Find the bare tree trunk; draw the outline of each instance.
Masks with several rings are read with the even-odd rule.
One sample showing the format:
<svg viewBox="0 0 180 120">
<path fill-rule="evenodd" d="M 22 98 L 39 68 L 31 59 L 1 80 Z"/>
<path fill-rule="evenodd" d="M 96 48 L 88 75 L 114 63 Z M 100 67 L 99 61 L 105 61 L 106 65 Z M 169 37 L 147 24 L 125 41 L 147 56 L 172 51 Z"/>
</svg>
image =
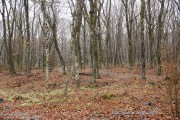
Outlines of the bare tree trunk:
<svg viewBox="0 0 180 120">
<path fill-rule="evenodd" d="M 144 37 L 144 25 L 145 11 L 145 0 L 141 0 L 141 11 L 140 15 L 141 19 L 140 17 L 141 31 L 141 58 L 142 72 L 142 79 L 143 79 L 147 78 L 145 76 L 145 47 L 144 40 L 145 42 Z"/>
<path fill-rule="evenodd" d="M 31 40 L 32 38 L 31 51 L 30 49 L 31 53 L 31 60 L 30 64 L 31 66 L 30 67 L 31 69 L 35 67 L 36 59 L 36 37 L 34 36 L 37 36 L 37 30 L 39 29 L 34 27 L 34 26 L 36 15 L 36 6 L 34 3 L 33 8 L 34 6 L 33 11 L 33 16 L 31 26 L 32 26 L 31 29 L 31 37 L 32 35 Z"/>
<path fill-rule="evenodd" d="M 164 8 L 164 4 L 165 0 L 161 0 L 161 2 L 160 0 L 161 6 L 158 18 L 158 27 L 157 42 L 157 59 L 158 71 L 158 75 L 161 75 L 161 43 L 163 28 L 163 18 L 162 20 L 163 16 Z"/>
<path fill-rule="evenodd" d="M 15 74 L 14 62 L 12 50 L 12 41 L 14 30 L 15 18 L 16 2 L 15 0 L 15 8 L 10 8 L 9 12 L 8 10 L 7 12 L 7 8 L 5 0 L 2 0 L 3 9 L 2 11 L 3 27 L 3 32 L 4 42 L 7 53 L 7 59 L 9 67 L 9 73 L 11 74 Z M 9 32 L 8 39 L 8 43 L 7 43 L 6 28 L 5 13 L 5 9 L 6 7 L 7 20 L 8 34 Z M 12 15 L 13 13 L 11 24 L 10 26 L 10 13 L 12 9 Z"/>
<path fill-rule="evenodd" d="M 101 31 L 102 33 L 101 26 L 101 19 L 100 21 L 101 13 L 102 6 L 104 2 L 103 0 L 101 4 L 99 0 L 99 6 L 97 19 L 97 23 L 98 31 L 97 36 L 98 40 L 97 38 L 98 42 L 98 49 L 99 53 L 98 51 L 99 59 L 99 63 L 101 67 L 101 63 L 104 63 L 103 53 L 102 44 L 102 35 Z"/>
<path fill-rule="evenodd" d="M 149 54 L 150 59 L 149 63 L 151 68 L 152 68 L 154 59 L 153 47 L 154 43 L 154 39 L 153 30 L 154 32 L 153 25 L 152 21 L 153 23 L 152 19 L 151 4 L 151 0 L 148 0 L 147 3 L 148 19 L 147 17 L 148 29 L 149 44 L 149 52 L 150 56 Z"/>
<path fill-rule="evenodd" d="M 60 64 L 61 63 L 63 67 L 62 68 L 63 74 L 66 74 L 65 66 L 65 62 L 62 56 L 60 49 L 58 45 L 57 36 L 57 27 L 56 14 L 54 9 L 53 8 L 53 4 L 54 0 L 51 5 L 52 6 L 50 6 L 52 11 L 53 17 L 53 19 L 51 19 L 51 17 L 45 12 L 47 12 L 45 6 L 45 1 L 41 1 L 42 5 L 42 8 L 43 14 L 52 32 L 53 41 L 55 45 L 56 50 L 58 54 L 60 60 Z"/>
<path fill-rule="evenodd" d="M 81 28 L 82 22 L 82 10 L 83 12 L 82 2 L 84 2 L 84 0 L 77 0 L 77 4 L 76 13 L 75 11 L 76 16 L 75 29 L 74 27 L 75 30 L 76 38 L 75 42 L 76 46 L 76 53 L 78 57 L 78 60 L 80 68 L 82 68 L 82 58 L 81 54 L 80 39 Z"/>
<path fill-rule="evenodd" d="M 29 5 L 28 0 L 24 0 L 25 13 L 26 17 L 26 35 L 27 39 L 26 44 L 26 68 L 27 72 L 30 72 L 30 35 L 29 20 Z"/>
<path fill-rule="evenodd" d="M 86 66 L 88 61 L 87 60 L 87 52 L 86 43 L 87 45 L 86 40 L 86 34 L 87 36 L 86 31 L 86 22 L 84 18 L 83 34 L 83 67 L 85 70 L 85 66 Z"/>
<path fill-rule="evenodd" d="M 24 64 L 24 44 L 23 29 L 23 25 L 22 21 L 23 23 L 22 19 L 23 21 L 22 16 L 22 9 L 21 7 L 19 14 L 19 24 L 18 29 L 19 35 L 18 40 L 19 50 L 18 54 L 19 54 L 18 58 L 19 56 L 19 68 L 17 69 L 22 70 L 23 70 Z"/>
<path fill-rule="evenodd" d="M 93 81 L 91 82 L 95 83 L 97 82 L 96 79 L 100 77 L 98 66 L 98 55 L 97 51 L 98 53 L 97 46 L 97 30 L 96 32 L 97 25 L 96 27 L 97 19 L 97 0 L 96 0 L 93 2 L 92 0 L 88 2 L 90 2 L 90 12 L 89 10 L 90 16 L 90 24 L 89 22 L 90 30 L 90 37 L 93 43 Z"/>
<path fill-rule="evenodd" d="M 45 76 L 46 80 L 49 80 L 49 32 L 48 28 L 49 30 L 48 24 L 45 18 L 44 17 L 43 28 L 43 34 L 45 39 L 45 43 L 43 52 L 44 52 L 43 56 L 44 58 L 42 59 L 46 61 L 43 61 L 43 65 L 45 66 L 43 66 L 45 69 Z"/>
<path fill-rule="evenodd" d="M 62 56 L 60 49 L 58 45 L 57 36 L 57 26 L 56 15 L 55 10 L 54 10 L 52 5 L 53 5 L 52 3 L 51 8 L 51 9 L 53 13 L 53 21 L 52 19 L 53 23 L 51 25 L 51 23 L 48 19 L 48 22 L 51 28 L 53 36 L 53 40 L 55 44 L 55 47 L 59 57 L 60 61 L 62 65 L 63 74 L 66 74 L 65 66 L 65 62 Z"/>
<path fill-rule="evenodd" d="M 122 39 L 122 24 L 123 20 L 122 22 L 122 16 L 119 16 L 118 19 L 117 27 L 117 31 L 116 35 L 117 33 L 116 38 L 117 46 L 116 47 L 115 60 L 114 61 L 115 65 L 121 66 L 122 67 L 123 66 L 122 59 L 122 53 L 121 49 L 122 45 L 121 46 L 122 42 L 121 43 Z"/>
<path fill-rule="evenodd" d="M 111 40 L 111 29 L 110 31 L 111 27 L 110 25 L 111 21 L 111 18 L 110 20 L 111 16 L 111 7 L 112 5 L 111 0 L 107 1 L 107 2 L 105 10 L 104 8 L 103 11 L 105 19 L 105 20 L 102 19 L 105 25 L 106 31 L 105 46 L 106 46 L 105 53 L 106 59 L 105 63 L 106 63 L 105 65 L 106 69 L 109 69 L 109 64 L 111 63 L 112 65 L 112 55 Z"/>
<path fill-rule="evenodd" d="M 75 25 L 76 21 L 75 20 L 75 16 L 73 16 L 72 32 L 71 35 L 72 33 L 72 47 L 73 53 L 74 67 L 74 73 L 75 77 L 76 87 L 79 88 L 80 87 L 79 74 L 79 65 L 77 52 L 76 39 L 76 34 L 77 36 L 76 32 L 78 31 L 75 31 Z"/>
<path fill-rule="evenodd" d="M 53 30 L 53 39 L 55 47 L 59 57 L 61 65 L 62 65 L 62 68 L 63 74 L 66 74 L 65 65 L 65 63 L 61 53 L 60 49 L 58 45 L 57 36 L 57 32 L 56 28 L 57 30 L 55 23 L 53 26 L 52 32 Z"/>
<path fill-rule="evenodd" d="M 177 49 L 176 47 L 177 55 L 177 71 L 180 76 L 180 37 L 179 36 L 179 38 L 178 41 Z M 179 27 L 178 32 L 179 35 L 180 36 L 180 28 Z"/>
<path fill-rule="evenodd" d="M 80 87 L 79 74 L 79 65 L 81 69 L 83 67 L 82 64 L 81 48 L 80 47 L 80 36 L 81 30 L 82 20 L 83 10 L 82 12 L 83 8 L 84 0 L 76 0 L 76 8 L 74 5 L 75 9 L 73 13 L 72 13 L 73 21 L 72 33 L 73 43 L 73 52 L 75 64 L 74 68 L 75 72 L 76 87 L 78 88 Z M 84 35 L 84 39 L 85 40 L 85 37 Z M 84 50 L 86 49 L 85 47 Z M 72 12 L 72 8 L 71 11 Z M 86 42 L 84 41 L 84 43 Z M 73 4 L 73 1 L 72 2 Z"/>
<path fill-rule="evenodd" d="M 46 57 L 45 64 L 46 62 L 45 66 L 46 64 L 45 71 L 46 80 L 49 80 L 49 45 L 47 37 L 46 39 L 45 52 Z"/>
<path fill-rule="evenodd" d="M 132 44 L 132 26 L 133 20 L 134 6 L 135 0 L 130 1 L 131 3 L 130 7 L 128 7 L 128 0 L 121 0 L 124 6 L 125 10 L 126 27 L 127 27 L 128 42 L 128 46 L 129 44 L 128 49 L 128 56 L 129 66 L 131 70 L 133 66 L 133 56 L 131 55 L 133 55 L 132 51 L 133 53 Z M 129 11 L 131 12 L 128 12 Z"/>
</svg>

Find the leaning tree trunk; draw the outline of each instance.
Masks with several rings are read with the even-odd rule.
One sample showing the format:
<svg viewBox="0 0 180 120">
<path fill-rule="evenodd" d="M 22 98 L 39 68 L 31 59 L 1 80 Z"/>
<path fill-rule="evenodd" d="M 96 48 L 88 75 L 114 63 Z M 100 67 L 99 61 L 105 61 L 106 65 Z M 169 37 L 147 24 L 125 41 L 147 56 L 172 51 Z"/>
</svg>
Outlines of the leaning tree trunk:
<svg viewBox="0 0 180 120">
<path fill-rule="evenodd" d="M 60 64 L 61 63 L 63 67 L 62 66 L 63 74 L 66 74 L 65 67 L 65 62 L 62 56 L 60 49 L 58 45 L 57 36 L 57 27 L 56 14 L 54 9 L 53 8 L 53 2 L 50 7 L 51 7 L 52 12 L 53 16 L 53 19 L 51 19 L 51 17 L 45 12 L 47 12 L 45 8 L 45 1 L 41 1 L 42 5 L 42 9 L 44 17 L 46 20 L 48 24 L 50 29 L 51 29 L 52 33 L 52 37 L 54 38 L 52 38 L 55 45 L 56 50 L 60 60 Z"/>
<path fill-rule="evenodd" d="M 66 74 L 65 65 L 65 63 L 61 53 L 60 49 L 58 45 L 57 36 L 57 32 L 56 28 L 57 30 L 56 25 L 55 23 L 53 26 L 52 32 L 53 30 L 53 39 L 55 46 L 57 52 L 60 60 L 61 65 L 62 63 L 62 68 L 63 74 Z"/>
<path fill-rule="evenodd" d="M 62 65 L 63 74 L 66 74 L 65 66 L 65 62 L 63 57 L 61 53 L 61 51 L 58 45 L 57 36 L 57 23 L 55 9 L 54 11 L 52 4 L 51 7 L 53 14 L 53 21 L 52 19 L 53 23 L 49 22 L 51 21 L 49 19 L 48 22 L 52 31 L 53 37 L 53 39 L 55 46 L 57 52 L 61 63 Z"/>
</svg>

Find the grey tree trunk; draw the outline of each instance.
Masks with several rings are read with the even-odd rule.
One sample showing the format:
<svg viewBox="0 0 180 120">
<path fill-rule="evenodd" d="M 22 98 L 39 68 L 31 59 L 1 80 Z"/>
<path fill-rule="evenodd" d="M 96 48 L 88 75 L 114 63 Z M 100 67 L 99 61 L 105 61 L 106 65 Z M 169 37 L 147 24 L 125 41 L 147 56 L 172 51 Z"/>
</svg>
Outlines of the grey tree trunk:
<svg viewBox="0 0 180 120">
<path fill-rule="evenodd" d="M 62 68 L 63 74 L 66 74 L 65 66 L 65 62 L 63 58 L 58 44 L 57 37 L 57 27 L 56 14 L 54 9 L 53 8 L 53 4 L 54 0 L 52 3 L 50 7 L 51 7 L 51 11 L 53 15 L 52 14 L 53 18 L 50 17 L 47 13 L 45 6 L 45 1 L 41 1 L 42 5 L 42 10 L 44 13 L 43 12 L 44 17 L 46 20 L 49 26 L 51 31 L 52 31 L 52 38 L 57 52 L 60 60 L 60 64 L 62 64 Z"/>
<path fill-rule="evenodd" d="M 43 22 L 44 20 L 43 25 L 43 32 L 45 40 L 45 49 L 44 47 L 45 51 L 45 65 L 44 63 L 45 67 L 44 65 L 45 69 L 45 76 L 46 80 L 49 80 L 49 35 L 48 37 L 49 32 L 49 28 L 47 19 L 45 14 L 46 14 L 45 2 L 47 1 L 43 1 L 42 3 L 41 1 L 41 9 L 43 13 Z"/>
<path fill-rule="evenodd" d="M 133 21 L 134 7 L 135 0 L 130 1 L 131 3 L 131 5 L 129 5 L 129 1 L 127 0 L 121 0 L 124 6 L 125 10 L 125 14 L 126 24 L 128 39 L 128 46 L 129 44 L 128 49 L 128 60 L 130 69 L 134 68 L 133 67 L 133 54 L 132 39 L 132 25 Z M 131 7 L 128 7 L 129 6 Z M 131 12 L 128 12 L 129 11 Z"/>
<path fill-rule="evenodd" d="M 86 36 L 87 36 L 86 32 L 86 28 L 87 28 L 85 19 L 84 18 L 83 32 L 83 67 L 85 70 L 85 66 L 86 66 L 88 62 L 87 57 L 87 45 L 86 47 L 87 42 L 85 41 L 87 41 Z"/>
<path fill-rule="evenodd" d="M 76 39 L 76 34 L 77 36 L 76 32 L 78 31 L 75 31 L 75 25 L 76 21 L 75 23 L 75 17 L 73 17 L 72 34 L 71 32 L 72 38 L 72 48 L 73 54 L 72 52 L 73 56 L 74 66 L 74 71 L 75 79 L 76 87 L 79 88 L 80 87 L 79 74 L 79 65 L 77 52 Z"/>
<path fill-rule="evenodd" d="M 79 66 L 82 69 L 83 66 L 82 65 L 81 47 L 80 46 L 80 37 L 82 22 L 83 8 L 84 0 L 76 0 L 76 3 L 74 13 L 72 13 L 73 19 L 72 35 L 73 43 L 73 52 L 75 64 L 74 67 L 75 73 L 76 87 L 78 88 L 80 87 L 79 74 Z M 84 50 L 86 49 L 85 47 Z M 84 39 L 85 41 L 85 38 Z"/>
<path fill-rule="evenodd" d="M 157 30 L 158 28 L 157 33 L 158 31 L 157 38 L 157 54 L 156 52 L 157 56 L 157 60 L 158 72 L 158 76 L 161 75 L 162 71 L 161 70 L 161 43 L 163 28 L 163 19 L 164 5 L 165 0 L 161 0 L 161 2 L 160 0 L 161 6 L 158 18 L 158 23 Z"/>
</svg>

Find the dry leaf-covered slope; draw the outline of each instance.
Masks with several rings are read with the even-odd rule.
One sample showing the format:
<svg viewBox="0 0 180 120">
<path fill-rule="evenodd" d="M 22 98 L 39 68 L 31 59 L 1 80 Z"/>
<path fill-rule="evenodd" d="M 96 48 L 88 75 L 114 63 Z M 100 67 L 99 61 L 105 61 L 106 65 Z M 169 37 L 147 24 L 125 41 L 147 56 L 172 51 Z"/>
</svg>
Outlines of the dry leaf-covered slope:
<svg viewBox="0 0 180 120">
<path fill-rule="evenodd" d="M 98 87 L 92 87 L 89 85 L 91 78 L 91 76 L 84 74 L 80 75 L 81 85 L 80 89 L 76 89 L 74 83 L 72 75 L 70 79 L 70 84 L 68 88 L 68 97 L 64 99 L 63 95 L 64 85 L 67 77 L 55 70 L 50 73 L 50 80 L 45 82 L 43 70 L 33 70 L 31 74 L 23 74 L 14 76 L 10 76 L 5 72 L 1 72 L 0 77 L 0 98 L 3 98 L 4 100 L 0 105 L 0 119 L 32 119 L 36 120 L 40 119 L 49 120 L 78 120 L 82 119 L 86 120 L 100 120 L 104 119 L 121 120 L 127 120 L 135 118 L 140 119 L 144 118 L 149 119 L 172 119 L 170 112 L 169 100 L 166 91 L 166 83 L 163 79 L 165 77 L 157 77 L 154 69 L 147 70 L 147 77 L 146 81 L 141 79 L 140 70 L 139 68 L 135 68 L 135 69 L 131 71 L 127 68 L 112 68 L 108 72 L 104 69 L 101 69 L 101 79 L 98 79 Z M 90 69 L 80 71 L 86 73 L 90 73 Z"/>
</svg>

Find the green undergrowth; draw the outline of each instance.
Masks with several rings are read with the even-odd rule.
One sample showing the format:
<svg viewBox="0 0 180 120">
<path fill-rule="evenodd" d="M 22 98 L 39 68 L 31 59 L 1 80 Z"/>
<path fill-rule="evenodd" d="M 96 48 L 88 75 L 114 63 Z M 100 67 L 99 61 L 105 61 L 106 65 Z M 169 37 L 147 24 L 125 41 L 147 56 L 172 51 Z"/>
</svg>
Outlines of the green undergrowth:
<svg viewBox="0 0 180 120">
<path fill-rule="evenodd" d="M 66 98 L 64 98 L 64 88 L 53 89 L 46 89 L 45 91 L 39 92 L 32 91 L 28 93 L 24 93 L 20 91 L 17 89 L 8 89 L 4 90 L 0 89 L 0 95 L 4 97 L 6 101 L 13 102 L 20 101 L 17 105 L 21 107 L 37 105 L 42 105 L 48 103 L 52 104 L 57 103 L 61 103 L 78 102 L 82 100 L 85 101 L 87 107 L 91 108 L 93 106 L 92 102 L 95 100 L 101 99 L 104 100 L 109 100 L 113 98 L 115 99 L 116 97 L 120 97 L 122 96 L 117 94 L 118 92 L 123 93 L 124 89 L 125 89 L 124 86 L 121 86 L 119 91 L 115 93 L 114 94 L 114 90 L 117 89 L 117 86 L 112 84 L 113 85 L 103 86 L 99 87 L 95 86 L 96 89 L 91 89 L 95 87 L 94 86 L 92 87 L 82 86 L 78 89 L 74 88 L 75 87 L 68 88 L 68 94 Z"/>
<path fill-rule="evenodd" d="M 43 102 L 47 100 L 51 103 L 55 103 L 61 101 L 60 97 L 58 98 L 55 96 L 62 96 L 63 94 L 63 89 L 49 90 L 47 90 L 43 92 L 35 92 L 23 93 L 19 91 L 11 90 L 4 90 L 0 89 L 0 96 L 2 96 L 6 99 L 5 100 L 10 102 L 21 101 L 20 107 L 21 106 L 31 106 L 35 104 L 43 104 Z"/>
</svg>

